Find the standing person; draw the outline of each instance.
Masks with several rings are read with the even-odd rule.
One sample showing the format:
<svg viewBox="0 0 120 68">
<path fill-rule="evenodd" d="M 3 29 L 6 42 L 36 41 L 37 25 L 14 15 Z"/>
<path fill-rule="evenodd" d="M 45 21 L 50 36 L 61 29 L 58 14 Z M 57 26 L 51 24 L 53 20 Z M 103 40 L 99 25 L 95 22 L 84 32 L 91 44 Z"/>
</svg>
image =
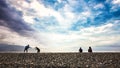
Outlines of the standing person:
<svg viewBox="0 0 120 68">
<path fill-rule="evenodd" d="M 82 53 L 83 51 L 81 47 L 80 46 L 79 52 Z"/>
<path fill-rule="evenodd" d="M 36 49 L 38 54 L 40 51 L 40 50 L 37 46 Z"/>
<path fill-rule="evenodd" d="M 88 52 L 92 53 L 90 52 L 92 52 L 92 48 L 90 47 L 89 46 Z"/>
<path fill-rule="evenodd" d="M 29 43 L 26 47 L 25 45 L 24 52 L 26 52 L 27 54 L 29 47 L 30 49 Z"/>
</svg>

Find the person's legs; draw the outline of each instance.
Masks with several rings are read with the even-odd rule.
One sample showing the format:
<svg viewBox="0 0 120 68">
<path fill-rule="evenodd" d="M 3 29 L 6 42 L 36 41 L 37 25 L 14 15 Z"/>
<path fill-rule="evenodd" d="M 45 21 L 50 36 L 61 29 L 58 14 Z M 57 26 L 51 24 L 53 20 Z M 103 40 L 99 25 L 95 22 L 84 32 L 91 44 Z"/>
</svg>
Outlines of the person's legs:
<svg viewBox="0 0 120 68">
<path fill-rule="evenodd" d="M 40 52 L 39 50 L 38 53 Z"/>
<path fill-rule="evenodd" d="M 39 51 L 41 50 L 37 50 L 37 53 L 41 52 Z"/>
<path fill-rule="evenodd" d="M 26 51 L 25 49 L 24 52 Z"/>
<path fill-rule="evenodd" d="M 26 53 L 28 53 L 28 50 L 26 50 Z"/>
</svg>

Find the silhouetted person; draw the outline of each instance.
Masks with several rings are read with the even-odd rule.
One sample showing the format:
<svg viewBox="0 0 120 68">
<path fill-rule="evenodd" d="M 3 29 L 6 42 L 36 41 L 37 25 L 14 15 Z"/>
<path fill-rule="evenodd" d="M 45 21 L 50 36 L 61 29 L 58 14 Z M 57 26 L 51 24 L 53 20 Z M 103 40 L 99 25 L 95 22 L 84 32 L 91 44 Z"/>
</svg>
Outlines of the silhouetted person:
<svg viewBox="0 0 120 68">
<path fill-rule="evenodd" d="M 89 46 L 88 52 L 92 52 L 92 48 L 90 47 Z"/>
<path fill-rule="evenodd" d="M 30 49 L 29 43 L 26 47 L 25 45 L 24 52 L 28 52 L 29 47 Z"/>
<path fill-rule="evenodd" d="M 36 49 L 38 54 L 40 51 L 40 50 L 37 46 Z"/>
<path fill-rule="evenodd" d="M 81 47 L 80 46 L 79 52 L 82 53 L 83 51 Z"/>
</svg>

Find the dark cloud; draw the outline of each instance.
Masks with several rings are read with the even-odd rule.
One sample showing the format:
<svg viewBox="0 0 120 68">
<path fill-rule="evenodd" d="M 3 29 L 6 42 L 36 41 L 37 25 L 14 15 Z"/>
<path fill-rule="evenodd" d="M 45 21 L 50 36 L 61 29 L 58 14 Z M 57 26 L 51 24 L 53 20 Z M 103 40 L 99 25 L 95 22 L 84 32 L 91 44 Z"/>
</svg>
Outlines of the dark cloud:
<svg viewBox="0 0 120 68">
<path fill-rule="evenodd" d="M 3 44 L 0 44 L 0 51 L 23 51 L 24 50 L 24 46 L 16 45 Z"/>
<path fill-rule="evenodd" d="M 6 5 L 5 0 L 0 0 L 0 7 L 7 7 L 7 3 Z"/>
<path fill-rule="evenodd" d="M 7 5 L 5 0 L 4 0 L 0 0 L 0 26 L 3 26 L 7 27 L 16 32 L 23 35 L 24 34 L 23 31 L 25 32 L 26 31 L 33 31 L 33 29 L 29 26 L 27 26 L 29 25 L 25 23 L 22 18 L 22 13 L 18 11 L 13 8 L 11 8 L 8 4 Z"/>
</svg>

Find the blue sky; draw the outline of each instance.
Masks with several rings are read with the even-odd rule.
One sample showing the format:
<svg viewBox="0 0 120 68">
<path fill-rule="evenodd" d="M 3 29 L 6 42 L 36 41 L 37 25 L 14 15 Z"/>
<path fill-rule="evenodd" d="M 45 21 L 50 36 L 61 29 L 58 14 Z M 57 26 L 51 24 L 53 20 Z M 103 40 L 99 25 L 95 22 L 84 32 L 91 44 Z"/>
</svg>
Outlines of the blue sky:
<svg viewBox="0 0 120 68">
<path fill-rule="evenodd" d="M 7 0 L 5 1 L 1 0 L 1 11 L 2 10 L 6 11 L 5 16 L 6 14 L 11 17 L 9 21 L 6 19 L 2 19 L 4 18 L 1 14 L 0 22 L 11 22 L 11 26 L 16 25 L 16 26 L 12 27 L 9 27 L 2 23 L 0 27 L 2 31 L 1 36 L 5 34 L 5 36 L 4 40 L 2 39 L 1 38 L 1 43 L 8 44 L 14 44 L 23 46 L 29 43 L 32 47 L 33 47 L 37 46 L 41 48 L 43 52 L 77 52 L 80 46 L 81 47 L 85 50 L 86 52 L 89 46 L 93 47 L 93 50 L 98 51 L 119 51 L 120 47 L 120 42 L 119 44 L 120 38 L 120 28 L 119 30 L 120 24 L 120 1 L 118 0 Z M 11 37 L 5 37 L 10 35 L 7 34 L 11 33 L 12 30 L 13 34 L 9 36 Z M 12 21 L 14 20 L 16 21 L 13 25 Z M 19 42 L 20 38 L 22 40 L 21 43 Z M 3 3 L 2 2 L 5 2 L 5 4 Z M 7 7 L 3 6 L 6 5 Z M 18 28 L 19 27 L 15 27 L 18 26 L 20 27 Z M 19 20 L 19 24 L 18 23 Z"/>
</svg>

